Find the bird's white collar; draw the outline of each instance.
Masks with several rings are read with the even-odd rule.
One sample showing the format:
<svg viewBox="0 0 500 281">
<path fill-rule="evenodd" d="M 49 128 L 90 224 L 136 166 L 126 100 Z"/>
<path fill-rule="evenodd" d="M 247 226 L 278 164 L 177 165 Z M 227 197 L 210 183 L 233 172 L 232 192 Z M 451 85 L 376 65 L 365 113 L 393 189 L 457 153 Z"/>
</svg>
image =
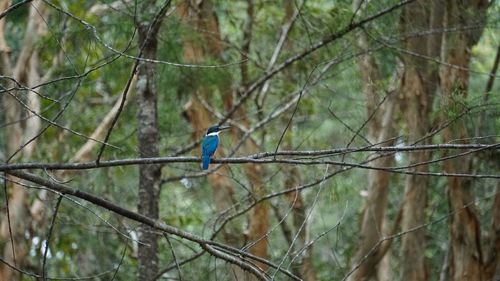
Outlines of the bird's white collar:
<svg viewBox="0 0 500 281">
<path fill-rule="evenodd" d="M 212 132 L 206 135 L 207 136 L 218 136 L 220 132 L 221 131 L 217 132 Z"/>
</svg>

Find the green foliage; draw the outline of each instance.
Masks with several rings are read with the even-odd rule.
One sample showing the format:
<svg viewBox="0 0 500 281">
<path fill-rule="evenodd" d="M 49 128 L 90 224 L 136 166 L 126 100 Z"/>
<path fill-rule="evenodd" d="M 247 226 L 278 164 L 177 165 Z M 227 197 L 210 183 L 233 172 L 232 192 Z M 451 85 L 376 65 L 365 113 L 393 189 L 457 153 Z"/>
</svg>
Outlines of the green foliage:
<svg viewBox="0 0 500 281">
<path fill-rule="evenodd" d="M 139 49 L 134 22 L 134 7 L 118 11 L 110 10 L 102 15 L 89 15 L 92 5 L 114 1 L 51 1 L 94 26 L 101 41 L 94 37 L 94 32 L 72 18 L 53 10 L 47 23 L 50 32 L 38 41 L 35 48 L 40 56 L 40 69 L 53 71 L 49 83 L 36 89 L 47 98 L 41 98 L 41 115 L 60 126 L 49 125 L 38 140 L 36 152 L 28 161 L 50 163 L 69 161 L 89 139 L 72 133 L 67 128 L 89 137 L 123 93 L 135 59 L 120 55 L 102 43 L 129 56 L 137 56 Z M 262 107 L 255 100 L 260 88 L 251 95 L 244 105 L 250 128 L 292 99 L 292 94 L 305 90 L 280 149 L 312 150 L 368 146 L 367 142 L 355 134 L 367 135 L 367 111 L 359 65 L 356 60 L 362 52 L 357 46 L 357 30 L 305 57 L 271 79 Z M 228 66 L 207 68 L 176 66 L 167 63 L 157 63 L 155 76 L 158 93 L 158 118 L 160 133 L 160 155 L 167 156 L 192 142 L 192 128 L 182 115 L 183 105 L 197 92 L 218 112 L 225 113 L 224 98 L 241 90 L 241 46 L 244 39 L 243 29 L 250 20 L 246 12 L 248 1 L 212 0 L 213 12 L 217 15 L 224 51 L 216 57 L 207 56 L 195 64 Z M 81 200 L 71 201 L 65 198 L 58 212 L 47 260 L 47 277 L 84 277 L 106 273 L 95 280 L 110 280 L 114 269 L 120 265 L 116 280 L 135 280 L 137 264 L 137 224 Z M 341 172 L 321 184 L 304 190 L 302 194 L 307 205 L 309 240 L 316 239 L 313 246 L 313 264 L 319 280 L 340 280 L 345 276 L 357 248 L 360 220 L 366 198 L 368 172 L 359 168 Z M 488 105 L 482 105 L 484 89 L 499 40 L 496 27 L 489 27 L 472 53 L 470 85 L 467 92 L 456 93 L 443 110 L 443 97 L 436 97 L 430 124 L 443 124 L 440 118 L 453 119 L 470 110 L 468 129 L 474 131 L 477 115 L 486 111 L 485 131 L 497 136 L 500 123 L 497 104 L 500 100 L 498 82 L 491 90 Z M 206 178 L 198 176 L 177 181 L 168 181 L 161 186 L 160 219 L 171 225 L 207 238 L 220 223 L 219 213 L 214 204 L 213 190 Z M 289 35 L 274 67 L 348 25 L 353 17 L 351 1 L 306 1 Z M 254 5 L 253 31 L 247 65 L 251 84 L 265 74 L 287 16 L 282 1 L 255 0 Z M 130 210 L 137 210 L 138 167 L 124 166 L 79 172 L 71 176 L 68 185 L 100 196 Z M 428 239 L 426 251 L 431 276 L 437 276 L 448 245 L 447 213 L 446 177 L 431 177 L 429 183 L 426 215 Z M 184 44 L 189 40 L 206 49 L 206 31 L 183 21 L 174 10 L 163 22 L 158 38 L 157 60 L 184 64 Z M 137 157 L 137 99 L 132 95 L 114 128 L 108 143 L 119 148 L 107 146 L 102 159 L 124 159 Z M 288 218 L 277 218 L 270 209 L 269 260 L 277 264 L 281 262 L 289 246 L 282 233 L 282 224 L 293 227 L 290 203 L 280 196 L 268 201 Z M 231 280 L 231 272 L 222 260 L 205 255 L 181 268 L 184 280 Z M 261 151 L 274 151 L 296 104 L 252 134 Z M 47 217 L 43 226 L 30 232 L 31 245 L 28 262 L 36 269 L 40 269 L 50 216 L 57 196 L 49 193 L 45 198 Z M 364 26 L 364 32 L 399 47 L 401 42 L 398 26 L 399 12 L 394 12 Z M 393 48 L 384 48 L 372 37 L 367 44 L 379 47 L 371 53 L 378 64 L 382 78 L 377 86 L 386 90 L 401 54 Z M 6 37 L 14 57 L 18 56 L 23 43 L 28 6 L 7 15 Z M 246 178 L 245 165 L 229 165 L 229 179 L 235 190 L 234 197 L 240 211 L 249 201 L 250 181 Z M 263 188 L 267 194 L 295 187 L 284 185 L 288 175 L 283 164 L 263 165 Z M 405 175 L 394 174 L 390 181 L 389 201 L 386 216 L 394 223 L 402 205 Z M 494 180 L 477 180 L 474 194 L 483 199 L 477 206 L 483 225 L 488 223 Z M 323 164 L 298 166 L 300 185 L 315 182 L 341 167 Z M 164 179 L 199 173 L 199 163 L 166 164 L 161 171 Z M 195 244 L 171 237 L 177 259 L 187 258 L 201 249 Z M 362 12 L 355 17 L 355 22 L 399 1 L 368 1 Z M 367 159 L 368 153 L 351 153 L 314 159 L 360 163 Z M 168 244 L 163 237 L 160 241 L 160 267 L 171 265 L 174 257 Z M 140 10 L 145 1 L 139 1 L 138 20 L 149 21 L 162 2 L 157 0 L 150 11 Z M 400 236 L 392 242 L 391 253 L 394 257 L 391 266 L 396 270 L 400 265 Z M 221 149 L 227 154 L 238 140 L 222 134 Z M 477 170 L 486 173 L 497 172 L 490 163 L 478 162 Z M 408 162 L 407 153 L 397 153 L 394 165 L 403 166 Z M 235 219 L 238 230 L 245 231 L 248 221 L 244 215 Z M 394 117 L 397 135 L 406 135 L 406 128 Z M 31 204 L 42 194 L 29 188 Z M 431 164 L 429 172 L 442 172 L 442 164 Z M 493 24 L 497 19 L 498 3 L 490 11 Z M 332 60 L 337 61 L 319 77 L 321 71 Z M 92 152 L 93 161 L 101 145 L 97 145 Z M 1 130 L 1 146 L 8 132 Z M 440 135 L 433 136 L 434 143 L 441 143 Z M 196 148 L 185 155 L 199 155 Z M 240 116 L 233 116 L 233 121 L 242 122 Z M 61 56 L 61 62 L 54 62 L 54 56 Z M 223 233 L 214 238 L 223 242 Z M 178 278 L 172 270 L 168 277 Z M 457 91 L 463 91 L 463 85 L 457 85 Z M 285 257 L 285 269 L 291 259 Z M 5 194 L 1 193 L 0 200 L 5 201 Z M 379 91 L 380 99 L 387 94 Z M 442 157 L 436 153 L 431 159 Z M 397 109 L 396 117 L 403 114 Z"/>
</svg>

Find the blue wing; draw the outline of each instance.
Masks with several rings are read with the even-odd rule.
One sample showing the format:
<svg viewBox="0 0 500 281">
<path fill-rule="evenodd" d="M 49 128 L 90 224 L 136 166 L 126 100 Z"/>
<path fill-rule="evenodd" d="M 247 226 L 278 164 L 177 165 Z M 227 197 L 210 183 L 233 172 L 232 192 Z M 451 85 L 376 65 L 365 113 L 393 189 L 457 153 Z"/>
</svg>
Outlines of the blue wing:
<svg viewBox="0 0 500 281">
<path fill-rule="evenodd" d="M 209 163 L 210 163 L 210 159 L 214 154 L 218 146 L 219 140 L 218 136 L 214 135 L 216 136 L 206 136 L 203 141 L 202 144 L 202 167 L 204 170 L 208 169 Z"/>
</svg>

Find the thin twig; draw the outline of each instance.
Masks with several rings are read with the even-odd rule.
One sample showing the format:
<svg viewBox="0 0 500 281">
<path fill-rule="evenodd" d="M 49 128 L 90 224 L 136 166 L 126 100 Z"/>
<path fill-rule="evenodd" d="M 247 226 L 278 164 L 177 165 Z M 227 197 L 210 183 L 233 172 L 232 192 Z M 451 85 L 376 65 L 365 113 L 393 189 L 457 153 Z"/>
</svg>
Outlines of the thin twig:
<svg viewBox="0 0 500 281">
<path fill-rule="evenodd" d="M 171 251 L 171 253 L 173 257 L 175 265 L 177 269 L 178 275 L 179 280 L 181 281 L 183 280 L 181 271 L 179 263 L 176 255 L 172 244 L 168 236 L 168 234 L 164 233 L 164 235 L 165 239 L 166 239 Z"/>
<path fill-rule="evenodd" d="M 123 263 L 127 248 L 127 244 L 125 241 L 124 245 L 125 243 L 124 247 L 119 264 L 117 265 L 116 270 L 115 270 L 113 275 L 111 281 L 115 280 L 116 277 L 120 268 Z"/>
<path fill-rule="evenodd" d="M 171 270 L 178 267 L 182 266 L 187 263 L 191 262 L 196 259 L 202 256 L 207 252 L 203 251 L 199 251 L 199 252 L 190 257 L 184 259 L 180 261 L 174 263 L 174 265 L 171 265 L 159 271 L 157 275 L 154 277 L 153 277 L 152 281 L 159 279 L 162 275 Z"/>
<path fill-rule="evenodd" d="M 63 194 L 60 194 L 57 200 L 56 204 L 54 208 L 54 211 L 49 229 L 46 240 L 45 245 L 43 257 L 42 266 L 42 279 L 46 281 L 46 270 L 45 272 L 46 264 L 46 260 L 49 249 L 49 245 L 53 231 L 58 211 L 63 198 Z"/>
</svg>

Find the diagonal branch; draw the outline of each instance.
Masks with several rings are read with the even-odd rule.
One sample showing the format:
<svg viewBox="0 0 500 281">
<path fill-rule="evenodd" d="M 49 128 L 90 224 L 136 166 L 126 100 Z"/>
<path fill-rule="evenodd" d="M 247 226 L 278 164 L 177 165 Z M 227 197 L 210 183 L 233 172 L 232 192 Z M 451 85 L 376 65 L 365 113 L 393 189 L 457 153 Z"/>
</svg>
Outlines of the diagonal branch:
<svg viewBox="0 0 500 281">
<path fill-rule="evenodd" d="M 260 273 L 256 277 L 261 277 L 260 271 L 247 260 L 248 258 L 262 262 L 262 259 L 230 246 L 203 238 L 197 235 L 169 225 L 160 220 L 150 218 L 141 214 L 137 213 L 113 203 L 99 196 L 56 182 L 43 178 L 34 174 L 22 171 L 9 171 L 8 174 L 46 187 L 47 188 L 65 195 L 73 196 L 79 198 L 129 219 L 151 227 L 164 233 L 170 234 L 197 243 L 204 250 L 217 257 L 239 266 L 253 274 Z M 278 269 L 283 273 L 295 280 L 300 280 L 296 276 L 284 269 Z M 274 268 L 279 268 L 270 262 L 266 262 Z M 214 247 L 221 249 L 217 251 Z"/>
<path fill-rule="evenodd" d="M 234 104 L 230 110 L 228 111 L 223 119 L 218 122 L 222 124 L 230 118 L 245 101 L 249 98 L 251 94 L 263 85 L 268 80 L 272 78 L 277 74 L 296 62 L 306 57 L 325 46 L 342 38 L 352 31 L 362 27 L 366 24 L 379 18 L 391 12 L 415 1 L 416 0 L 406 0 L 394 5 L 364 19 L 357 22 L 352 22 L 347 26 L 337 32 L 325 37 L 324 39 L 314 44 L 300 53 L 289 58 L 272 70 L 268 72 L 251 85 Z"/>
</svg>

